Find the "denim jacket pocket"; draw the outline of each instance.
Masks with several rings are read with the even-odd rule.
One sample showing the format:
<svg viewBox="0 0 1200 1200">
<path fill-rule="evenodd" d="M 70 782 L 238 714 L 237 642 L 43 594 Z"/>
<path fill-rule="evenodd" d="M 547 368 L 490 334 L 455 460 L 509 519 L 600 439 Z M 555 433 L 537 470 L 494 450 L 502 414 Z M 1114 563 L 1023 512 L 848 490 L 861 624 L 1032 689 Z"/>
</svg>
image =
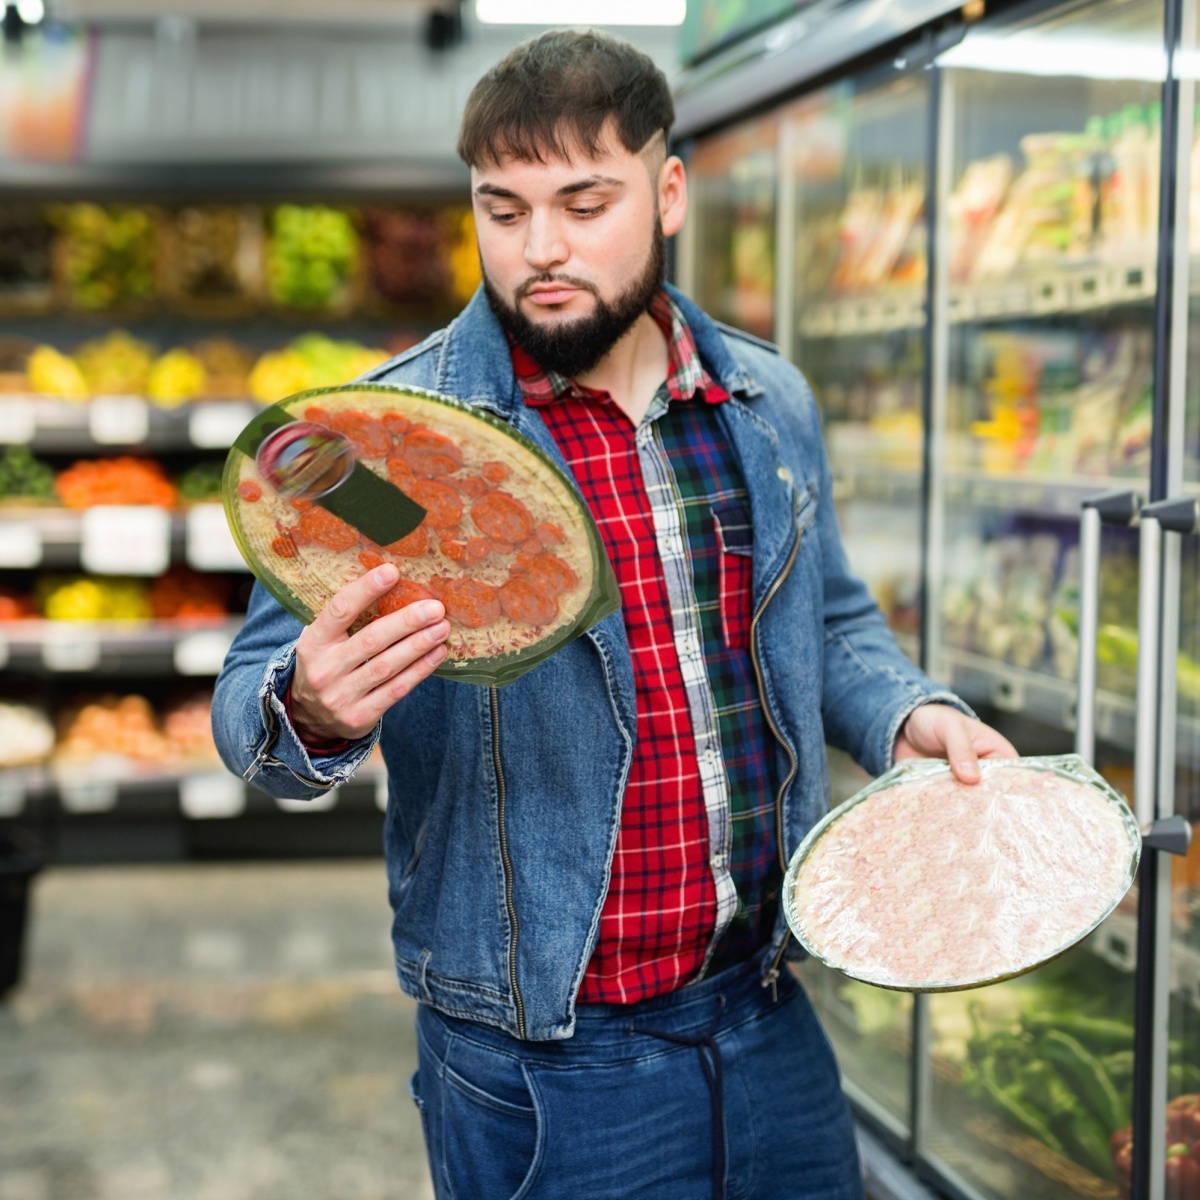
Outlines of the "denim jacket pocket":
<svg viewBox="0 0 1200 1200">
<path fill-rule="evenodd" d="M 753 561 L 753 534 L 748 508 L 741 500 L 729 500 L 711 506 L 719 555 L 719 606 L 723 639 L 727 649 L 748 650 L 753 607 L 752 581 Z"/>
</svg>

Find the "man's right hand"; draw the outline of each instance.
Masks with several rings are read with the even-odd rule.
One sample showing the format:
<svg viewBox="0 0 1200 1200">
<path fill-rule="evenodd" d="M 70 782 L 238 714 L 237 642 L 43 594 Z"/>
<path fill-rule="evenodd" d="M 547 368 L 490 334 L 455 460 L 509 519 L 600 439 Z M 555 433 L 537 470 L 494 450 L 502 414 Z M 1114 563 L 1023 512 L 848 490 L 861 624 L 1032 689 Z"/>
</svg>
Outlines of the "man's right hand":
<svg viewBox="0 0 1200 1200">
<path fill-rule="evenodd" d="M 389 707 L 408 694 L 435 670 L 448 652 L 444 642 L 450 630 L 441 601 L 428 598 L 376 619 L 351 636 L 347 630 L 368 607 L 398 582 L 400 572 L 390 563 L 375 568 L 335 593 L 298 640 L 290 697 L 292 721 L 301 740 L 314 744 L 330 741 L 357 740 L 370 732 Z"/>
</svg>

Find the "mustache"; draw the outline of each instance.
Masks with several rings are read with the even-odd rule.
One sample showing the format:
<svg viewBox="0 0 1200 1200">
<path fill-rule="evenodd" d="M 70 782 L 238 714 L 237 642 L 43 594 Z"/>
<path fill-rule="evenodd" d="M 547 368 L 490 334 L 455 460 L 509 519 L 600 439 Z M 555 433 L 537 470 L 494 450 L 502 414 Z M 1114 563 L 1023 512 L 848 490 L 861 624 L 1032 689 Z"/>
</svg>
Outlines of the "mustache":
<svg viewBox="0 0 1200 1200">
<path fill-rule="evenodd" d="M 514 296 L 518 302 L 526 297 L 534 286 L 549 284 L 560 284 L 585 290 L 594 295 L 596 294 L 595 285 L 583 279 L 563 274 L 554 274 L 547 273 L 531 278 L 522 283 L 515 291 Z"/>
</svg>

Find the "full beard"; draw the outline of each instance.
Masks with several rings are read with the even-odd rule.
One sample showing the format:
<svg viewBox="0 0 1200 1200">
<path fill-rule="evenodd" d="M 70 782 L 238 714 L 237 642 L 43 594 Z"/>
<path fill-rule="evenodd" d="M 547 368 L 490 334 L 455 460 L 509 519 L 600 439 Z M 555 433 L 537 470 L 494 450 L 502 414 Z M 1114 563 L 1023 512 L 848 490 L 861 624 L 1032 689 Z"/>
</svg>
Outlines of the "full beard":
<svg viewBox="0 0 1200 1200">
<path fill-rule="evenodd" d="M 611 303 L 601 299 L 592 284 L 561 274 L 547 273 L 529 280 L 515 293 L 516 305 L 510 305 L 484 276 L 485 294 L 497 320 L 515 342 L 544 370 L 574 379 L 594 369 L 644 312 L 663 285 L 665 274 L 665 240 L 660 223 L 656 218 L 649 257 L 643 273 Z M 559 323 L 540 324 L 527 317 L 518 306 L 527 288 L 536 283 L 561 282 L 590 291 L 596 301 L 592 314 Z"/>
</svg>

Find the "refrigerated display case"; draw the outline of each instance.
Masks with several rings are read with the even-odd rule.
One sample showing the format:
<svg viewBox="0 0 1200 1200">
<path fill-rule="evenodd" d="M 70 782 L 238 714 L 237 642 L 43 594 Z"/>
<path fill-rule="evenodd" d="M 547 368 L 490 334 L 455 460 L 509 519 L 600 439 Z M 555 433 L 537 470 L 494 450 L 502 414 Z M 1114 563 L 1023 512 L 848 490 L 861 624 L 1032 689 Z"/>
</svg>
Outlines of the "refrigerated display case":
<svg viewBox="0 0 1200 1200">
<path fill-rule="evenodd" d="M 1200 337 L 1192 255 L 1200 242 L 1200 178 L 1195 117 L 1196 5 L 1190 0 L 1086 0 L 1078 3 L 992 4 L 939 13 L 904 3 L 911 25 L 837 69 L 798 42 L 741 67 L 760 124 L 778 118 L 775 341 L 805 371 L 825 420 L 838 512 L 851 560 L 871 585 L 907 651 L 1028 754 L 1061 753 L 1086 743 L 1086 756 L 1129 800 L 1148 835 L 1138 884 L 1099 929 L 1074 951 L 1024 977 L 972 992 L 914 997 L 872 989 L 805 962 L 800 969 L 837 1051 L 858 1117 L 918 1179 L 956 1200 L 1011 1197 L 1181 1200 L 1200 1195 L 1200 1116 L 1200 940 L 1193 929 L 1200 853 L 1185 842 L 1198 811 L 1196 768 L 1200 758 L 1200 585 Z M 683 131 L 698 156 L 740 113 L 735 69 L 681 83 Z M 844 35 L 861 50 L 865 9 L 851 4 Z M 859 782 L 834 759 L 834 800 Z M 1095 546 L 1081 534 L 1082 510 L 1097 514 Z M 778 81 L 777 100 L 767 103 L 755 78 Z M 726 249 L 705 239 L 687 251 L 720 256 Z"/>
</svg>

